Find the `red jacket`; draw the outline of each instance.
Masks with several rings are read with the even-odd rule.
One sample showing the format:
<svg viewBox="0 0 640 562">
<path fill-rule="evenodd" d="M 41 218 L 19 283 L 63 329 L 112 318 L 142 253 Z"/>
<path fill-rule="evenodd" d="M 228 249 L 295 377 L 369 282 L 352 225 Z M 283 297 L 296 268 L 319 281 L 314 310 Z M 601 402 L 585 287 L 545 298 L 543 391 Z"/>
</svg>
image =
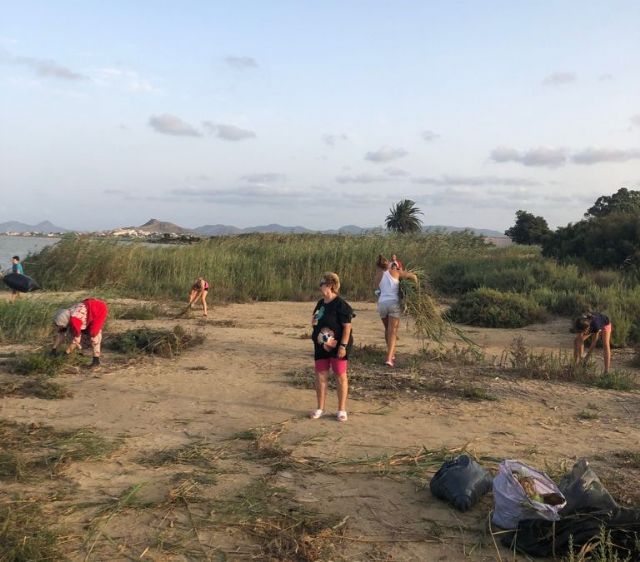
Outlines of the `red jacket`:
<svg viewBox="0 0 640 562">
<path fill-rule="evenodd" d="M 108 308 L 105 302 L 98 299 L 89 298 L 82 301 L 86 309 L 86 329 L 91 337 L 95 337 L 102 329 L 108 316 Z M 80 335 L 82 330 L 83 319 L 72 315 L 69 323 L 72 334 L 76 337 Z"/>
</svg>

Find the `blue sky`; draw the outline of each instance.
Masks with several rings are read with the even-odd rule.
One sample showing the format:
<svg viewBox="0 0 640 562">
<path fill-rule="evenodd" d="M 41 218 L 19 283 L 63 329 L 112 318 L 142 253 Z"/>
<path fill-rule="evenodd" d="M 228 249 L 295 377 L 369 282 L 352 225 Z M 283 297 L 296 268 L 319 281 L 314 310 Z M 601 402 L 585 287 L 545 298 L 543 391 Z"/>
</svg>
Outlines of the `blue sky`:
<svg viewBox="0 0 640 562">
<path fill-rule="evenodd" d="M 553 227 L 578 220 L 597 197 L 624 187 L 640 189 L 640 5 L 635 1 L 444 2 L 414 1 L 262 1 L 14 2 L 0 1 L 0 219 L 34 223 L 45 219 L 68 228 L 97 229 L 140 224 L 153 217 L 190 227 L 221 223 L 243 227 L 274 222 L 320 229 L 350 224 L 381 225 L 391 205 L 402 198 L 412 198 L 425 214 L 425 223 L 504 229 L 512 225 L 518 208 L 544 216 Z"/>
</svg>

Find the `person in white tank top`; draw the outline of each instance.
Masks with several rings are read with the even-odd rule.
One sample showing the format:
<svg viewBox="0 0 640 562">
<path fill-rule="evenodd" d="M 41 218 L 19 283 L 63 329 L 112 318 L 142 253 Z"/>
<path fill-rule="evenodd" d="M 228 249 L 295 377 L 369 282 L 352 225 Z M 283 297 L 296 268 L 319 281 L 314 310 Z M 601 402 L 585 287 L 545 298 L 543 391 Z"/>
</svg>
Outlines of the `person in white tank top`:
<svg viewBox="0 0 640 562">
<path fill-rule="evenodd" d="M 385 364 L 390 367 L 395 367 L 395 355 L 397 335 L 400 323 L 401 307 L 399 293 L 399 285 L 400 279 L 408 278 L 418 284 L 418 278 L 414 273 L 389 267 L 391 263 L 383 256 L 379 254 L 376 264 L 377 268 L 375 284 L 378 297 L 378 303 L 377 308 L 385 329 L 385 338 L 387 350 Z"/>
</svg>

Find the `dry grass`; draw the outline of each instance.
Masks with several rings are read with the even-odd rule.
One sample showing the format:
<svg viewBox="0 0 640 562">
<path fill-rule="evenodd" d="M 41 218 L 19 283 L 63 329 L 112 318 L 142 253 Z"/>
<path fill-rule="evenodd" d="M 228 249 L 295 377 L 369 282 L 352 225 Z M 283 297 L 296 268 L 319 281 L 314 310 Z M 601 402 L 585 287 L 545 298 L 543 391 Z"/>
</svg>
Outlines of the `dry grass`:
<svg viewBox="0 0 640 562">
<path fill-rule="evenodd" d="M 0 480 L 25 481 L 45 477 L 55 477 L 69 462 L 103 458 L 109 455 L 120 446 L 119 442 L 105 439 L 86 427 L 70 431 L 59 431 L 49 426 L 34 424 L 23 424 L 0 419 L 0 439 L 3 449 L 0 459 Z"/>
<path fill-rule="evenodd" d="M 231 501 L 218 503 L 216 522 L 222 526 L 238 528 L 251 537 L 259 546 L 259 551 L 253 558 L 266 561 L 299 562 L 312 562 L 335 559 L 345 530 L 346 520 L 312 511 L 305 508 L 296 503 L 285 489 L 274 487 L 267 478 L 260 478 L 242 491 Z"/>
<path fill-rule="evenodd" d="M 31 397 L 50 400 L 69 398 L 74 394 L 63 385 L 42 377 L 26 381 L 13 381 L 0 383 L 0 398 L 9 396 L 26 397 Z"/>
<path fill-rule="evenodd" d="M 19 496 L 10 496 L 0 491 L 0 562 L 55 561 L 64 559 L 60 546 L 62 538 L 59 530 L 54 529 L 53 522 L 50 517 L 45 517 L 38 501 L 30 498 L 23 498 Z"/>
<path fill-rule="evenodd" d="M 105 338 L 103 346 L 107 349 L 126 354 L 144 353 L 169 358 L 179 354 L 185 350 L 201 344 L 204 340 L 204 336 L 200 334 L 191 334 L 187 332 L 180 326 L 175 326 L 173 330 L 155 329 L 144 327 L 116 334 L 111 334 Z"/>
</svg>

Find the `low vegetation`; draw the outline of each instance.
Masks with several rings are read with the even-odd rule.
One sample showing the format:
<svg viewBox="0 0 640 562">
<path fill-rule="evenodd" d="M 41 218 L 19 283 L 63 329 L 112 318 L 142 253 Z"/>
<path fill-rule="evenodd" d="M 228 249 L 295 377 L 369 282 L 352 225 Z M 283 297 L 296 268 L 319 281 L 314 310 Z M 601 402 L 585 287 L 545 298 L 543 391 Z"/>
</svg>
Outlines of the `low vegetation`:
<svg viewBox="0 0 640 562">
<path fill-rule="evenodd" d="M 190 334 L 178 325 L 173 330 L 161 329 L 153 329 L 145 327 L 109 335 L 105 339 L 102 347 L 124 354 L 131 354 L 144 353 L 169 358 L 179 354 L 187 349 L 201 344 L 204 340 L 204 336 Z"/>
</svg>

